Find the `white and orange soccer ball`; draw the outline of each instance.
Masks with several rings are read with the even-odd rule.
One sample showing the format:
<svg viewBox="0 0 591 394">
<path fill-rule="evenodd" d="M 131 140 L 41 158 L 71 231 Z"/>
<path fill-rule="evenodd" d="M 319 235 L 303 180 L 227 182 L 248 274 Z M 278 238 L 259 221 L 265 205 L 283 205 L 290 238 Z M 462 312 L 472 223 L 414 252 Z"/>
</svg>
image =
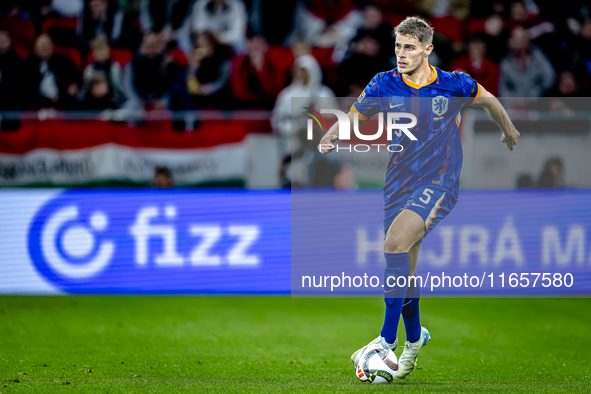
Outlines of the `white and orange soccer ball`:
<svg viewBox="0 0 591 394">
<path fill-rule="evenodd" d="M 355 370 L 357 378 L 364 383 L 378 384 L 385 383 L 390 383 L 395 379 L 398 369 L 398 361 L 394 352 L 378 344 L 371 344 L 364 347 L 355 360 Z"/>
</svg>

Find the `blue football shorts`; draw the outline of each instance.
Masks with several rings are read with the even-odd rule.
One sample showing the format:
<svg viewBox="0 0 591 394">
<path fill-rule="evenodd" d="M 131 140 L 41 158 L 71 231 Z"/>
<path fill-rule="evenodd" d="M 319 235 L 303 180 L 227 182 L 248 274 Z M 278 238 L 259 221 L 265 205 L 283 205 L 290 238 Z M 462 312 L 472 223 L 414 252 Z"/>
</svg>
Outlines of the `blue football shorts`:
<svg viewBox="0 0 591 394">
<path fill-rule="evenodd" d="M 429 234 L 437 225 L 442 220 L 451 212 L 457 201 L 448 190 L 440 187 L 433 187 L 431 184 L 426 186 L 422 186 L 413 191 L 408 191 L 402 195 L 399 199 L 392 202 L 386 202 L 384 210 L 385 211 L 384 220 L 384 232 L 386 235 L 390 226 L 399 213 L 403 210 L 410 210 L 418 214 L 424 221 L 426 233 L 425 236 Z"/>
</svg>

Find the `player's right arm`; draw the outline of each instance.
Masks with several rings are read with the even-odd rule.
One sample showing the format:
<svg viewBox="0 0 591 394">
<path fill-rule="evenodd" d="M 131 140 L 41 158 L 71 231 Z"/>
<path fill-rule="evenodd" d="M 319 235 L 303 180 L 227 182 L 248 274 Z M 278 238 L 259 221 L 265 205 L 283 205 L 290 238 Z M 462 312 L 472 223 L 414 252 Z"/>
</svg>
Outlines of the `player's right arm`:
<svg viewBox="0 0 591 394">
<path fill-rule="evenodd" d="M 318 150 L 323 154 L 329 153 L 336 148 L 334 144 L 338 141 L 339 137 L 339 128 L 338 126 L 339 122 L 335 122 L 321 140 L 318 146 Z M 352 132 L 353 126 L 353 114 L 350 110 L 347 115 L 349 119 L 349 124 Z"/>
</svg>

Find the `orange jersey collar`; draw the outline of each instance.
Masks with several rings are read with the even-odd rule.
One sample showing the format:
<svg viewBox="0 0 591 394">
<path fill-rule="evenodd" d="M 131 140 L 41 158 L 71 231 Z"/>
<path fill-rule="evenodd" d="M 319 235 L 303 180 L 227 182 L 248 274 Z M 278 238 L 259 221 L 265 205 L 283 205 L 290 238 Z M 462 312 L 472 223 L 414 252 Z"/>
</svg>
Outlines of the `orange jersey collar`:
<svg viewBox="0 0 591 394">
<path fill-rule="evenodd" d="M 426 84 L 422 85 L 418 85 L 412 82 L 405 79 L 404 74 L 401 74 L 402 79 L 404 83 L 413 88 L 418 89 L 431 84 L 436 81 L 438 76 L 436 68 L 431 65 L 429 65 L 433 71 L 433 76 Z"/>
</svg>

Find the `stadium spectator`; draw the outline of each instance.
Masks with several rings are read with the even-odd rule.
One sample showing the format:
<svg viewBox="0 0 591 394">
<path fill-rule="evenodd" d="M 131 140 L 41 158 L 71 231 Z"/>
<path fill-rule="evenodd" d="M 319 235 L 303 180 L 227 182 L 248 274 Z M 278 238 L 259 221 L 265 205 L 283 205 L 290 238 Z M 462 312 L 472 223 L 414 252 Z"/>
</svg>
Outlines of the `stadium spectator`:
<svg viewBox="0 0 591 394">
<path fill-rule="evenodd" d="M 235 59 L 231 82 L 233 95 L 242 107 L 272 108 L 275 100 L 280 91 L 288 84 L 290 71 L 293 65 L 292 53 L 287 49 L 274 47 L 270 47 L 263 36 L 255 36 L 248 39 L 247 54 Z"/>
<path fill-rule="evenodd" d="M 343 177 L 338 176 L 342 168 L 340 161 L 328 159 L 319 155 L 315 155 L 314 160 L 311 165 L 310 186 L 316 188 L 333 188 L 337 187 L 337 180 L 339 188 L 352 183 L 351 170 L 346 170 Z"/>
<path fill-rule="evenodd" d="M 152 182 L 152 186 L 156 188 L 170 188 L 174 187 L 174 183 L 171 170 L 166 167 L 156 167 L 154 171 L 154 176 Z"/>
<path fill-rule="evenodd" d="M 545 188 L 563 188 L 563 164 L 561 159 L 557 158 L 552 158 L 547 160 L 544 166 L 544 169 L 539 179 L 538 187 Z"/>
<path fill-rule="evenodd" d="M 282 158 L 279 168 L 279 183 L 281 188 L 292 188 L 292 183 L 290 177 L 290 168 L 292 156 L 290 155 Z M 298 185 L 293 185 L 294 187 L 298 187 Z"/>
<path fill-rule="evenodd" d="M 292 49 L 293 58 L 296 59 L 302 56 L 307 55 L 311 55 L 312 51 L 310 45 L 307 43 L 303 41 L 296 41 L 292 44 L 291 51 Z"/>
<path fill-rule="evenodd" d="M 528 174 L 523 174 L 519 176 L 518 175 L 517 184 L 517 188 L 521 189 L 526 188 L 531 188 L 535 186 L 532 177 Z"/>
<path fill-rule="evenodd" d="M 189 16 L 193 2 L 192 0 L 141 0 L 139 21 L 143 32 L 157 32 L 166 31 L 170 32 L 172 40 L 175 40 L 178 46 L 188 53 L 191 49 L 191 41 L 190 20 Z"/>
<path fill-rule="evenodd" d="M 591 89 L 591 19 L 588 18 L 583 21 L 578 35 L 575 41 L 575 51 L 571 63 L 577 79 L 580 83 L 582 88 L 586 90 Z"/>
<path fill-rule="evenodd" d="M 191 17 L 192 28 L 193 32 L 200 33 L 207 31 L 212 32 L 220 43 L 230 46 L 237 52 L 244 52 L 246 48 L 247 15 L 245 6 L 242 0 L 197 0 L 194 5 Z"/>
<path fill-rule="evenodd" d="M 546 94 L 547 97 L 580 97 L 580 93 L 577 81 L 574 75 L 571 71 L 565 70 L 560 73 L 557 79 L 557 83 L 555 87 L 548 91 Z"/>
<path fill-rule="evenodd" d="M 90 43 L 96 36 L 105 35 L 108 39 L 111 46 L 124 47 L 135 49 L 138 43 L 137 32 L 127 24 L 124 11 L 120 9 L 116 0 L 86 0 L 84 11 L 78 21 L 77 34 L 83 45 L 87 48 Z"/>
<path fill-rule="evenodd" d="M 17 98 L 12 94 L 1 94 L 0 107 L 16 109 L 50 107 L 73 109 L 87 97 L 89 83 L 96 72 L 103 72 L 107 79 L 111 99 L 117 106 L 132 103 L 123 93 L 129 90 L 138 97 L 139 107 L 181 109 L 229 106 L 232 102 L 241 107 L 271 107 L 278 91 L 286 85 L 292 57 L 276 44 L 292 43 L 293 59 L 313 53 L 324 71 L 325 82 L 341 95 L 357 95 L 372 74 L 394 67 L 387 63 L 393 51 L 390 23 L 405 14 L 426 12 L 437 20 L 435 46 L 441 67 L 453 60 L 452 67 L 469 73 L 490 92 L 508 96 L 546 96 L 560 99 L 546 100 L 543 109 L 563 114 L 577 111 L 582 100 L 571 99 L 585 94 L 591 87 L 591 21 L 586 6 L 578 1 L 553 3 L 548 0 L 478 2 L 438 0 L 392 2 L 387 0 L 288 0 L 280 2 L 273 0 L 8 0 L 0 2 L 0 30 L 10 31 L 9 35 L 0 32 L 0 38 L 10 49 L 0 54 L 0 92 L 11 89 L 15 68 L 22 77 Z M 133 13 L 139 11 L 139 24 L 146 34 L 156 32 L 160 38 L 158 59 L 146 60 L 144 44 L 134 43 L 132 24 L 123 9 Z M 151 65 L 142 69 L 138 78 L 147 78 L 145 83 L 127 85 L 122 81 L 135 73 L 122 72 L 118 62 L 126 63 L 132 55 L 116 49 L 122 46 L 138 51 L 136 64 L 145 60 Z M 22 59 L 31 54 L 36 34 L 47 31 L 53 38 L 53 50 L 47 61 L 41 61 L 39 47 L 20 70 L 16 66 L 13 49 Z M 89 43 L 93 53 L 82 75 L 82 93 L 76 94 L 79 75 L 61 54 L 67 54 L 78 68 L 83 64 Z M 477 36 L 469 41 L 466 54 L 456 61 L 452 42 L 468 33 L 472 36 L 478 32 Z M 202 44 L 191 57 L 192 68 L 182 58 L 182 53 L 192 53 L 190 30 L 205 32 L 199 39 Z M 206 31 L 212 31 L 223 45 L 210 44 Z M 229 46 L 244 52 L 231 66 L 232 53 Z M 552 61 L 556 70 L 571 70 L 558 76 L 554 89 Z M 35 86 L 40 67 L 50 72 L 40 79 L 44 84 Z M 67 63 L 66 71 L 50 68 L 61 62 Z M 246 40 L 246 26 L 249 21 L 253 39 Z M 77 30 L 69 24 L 73 15 L 78 15 Z M 68 37 L 58 34 L 59 27 L 68 31 Z M 464 20 L 469 4 L 471 18 Z M 171 43 L 168 52 L 164 49 L 169 39 Z M 454 26 L 445 24 L 455 18 Z M 549 60 L 543 53 L 554 55 Z M 494 66 L 502 58 L 501 67 Z"/>
<path fill-rule="evenodd" d="M 35 109 L 53 107 L 61 109 L 75 109 L 77 102 L 76 98 L 78 94 L 78 74 L 74 63 L 66 56 L 55 54 L 51 38 L 46 34 L 41 34 L 35 42 L 34 54 L 27 58 L 23 64 L 22 94 L 24 106 L 30 109 Z"/>
<path fill-rule="evenodd" d="M 298 4 L 298 0 L 284 0 L 280 1 L 274 0 L 247 0 L 246 3 L 249 8 L 249 24 L 255 35 L 260 35 L 264 36 L 270 45 L 283 45 L 294 28 L 294 18 L 296 7 Z"/>
<path fill-rule="evenodd" d="M 124 72 L 123 83 L 124 94 L 128 98 L 124 105 L 125 109 L 138 109 L 142 108 L 155 109 L 164 109 L 167 104 L 165 98 L 167 87 L 165 79 L 162 73 L 162 66 L 164 58 L 164 42 L 162 36 L 156 33 L 151 33 L 144 36 L 139 53 L 135 55 L 131 63 L 127 65 Z"/>
<path fill-rule="evenodd" d="M 41 8 L 41 14 L 47 15 L 54 12 L 60 16 L 67 17 L 76 17 L 80 15 L 83 11 L 84 7 L 84 0 L 51 0 L 50 4 L 49 4 Z"/>
<path fill-rule="evenodd" d="M 95 111 L 111 109 L 116 109 L 117 106 L 111 97 L 109 82 L 108 78 L 104 72 L 95 72 L 87 83 L 87 86 L 85 90 L 85 95 L 81 104 L 80 105 L 80 110 Z"/>
<path fill-rule="evenodd" d="M 425 15 L 432 15 L 430 21 L 436 33 L 436 37 L 434 42 L 436 54 L 441 60 L 442 67 L 446 68 L 451 61 L 450 57 L 454 57 L 455 54 L 461 52 L 463 46 L 464 36 L 462 31 L 470 12 L 470 1 L 445 1 L 427 0 L 418 5 Z M 451 48 L 445 52 L 441 50 L 441 41 L 445 41 L 445 45 Z"/>
<path fill-rule="evenodd" d="M 358 10 L 356 9 L 352 0 L 306 0 L 306 7 L 299 7 L 296 16 L 296 26 L 293 37 L 297 40 L 303 40 L 314 46 L 324 48 L 333 48 L 341 41 L 345 43 L 350 41 L 362 24 L 362 17 Z"/>
<path fill-rule="evenodd" d="M 485 41 L 478 35 L 471 38 L 468 44 L 467 55 L 451 63 L 451 69 L 462 71 L 468 74 L 472 77 L 489 92 L 496 96 L 498 95 L 499 73 L 499 66 L 486 57 L 487 47 Z"/>
<path fill-rule="evenodd" d="M 2 0 L 0 3 L 0 17 L 10 17 L 31 18 L 33 14 L 39 14 L 40 9 L 43 3 L 46 3 L 50 0 Z"/>
<path fill-rule="evenodd" d="M 556 69 L 573 69 L 574 65 L 572 63 L 573 57 L 578 49 L 579 39 L 586 21 L 591 16 L 589 12 L 589 3 L 585 4 L 581 1 L 556 2 L 549 0 L 535 0 L 540 9 L 540 15 L 543 19 L 551 21 L 554 25 L 556 30 L 553 36 L 556 43 L 556 50 L 551 59 L 554 64 Z"/>
<path fill-rule="evenodd" d="M 584 111 L 589 109 L 588 103 L 583 99 L 576 79 L 574 75 L 571 71 L 566 70 L 559 73 L 555 86 L 545 93 L 541 108 L 544 110 L 549 110 L 554 116 L 569 117 L 575 116 L 574 111 Z"/>
<path fill-rule="evenodd" d="M 93 62 L 86 66 L 83 72 L 83 81 L 82 98 L 87 94 L 86 88 L 97 72 L 106 75 L 106 82 L 108 86 L 110 100 L 118 107 L 126 100 L 124 93 L 123 95 L 122 78 L 122 69 L 119 64 L 111 59 L 110 48 L 105 36 L 99 36 L 93 40 L 91 45 Z"/>
<path fill-rule="evenodd" d="M 553 67 L 543 52 L 531 43 L 526 31 L 523 27 L 516 27 L 511 34 L 509 41 L 510 53 L 500 62 L 500 76 L 499 93 L 501 97 L 540 97 L 553 85 L 555 76 Z"/>
<path fill-rule="evenodd" d="M 358 89 L 356 87 L 362 86 L 370 80 L 378 73 L 392 68 L 388 58 L 382 55 L 382 45 L 378 38 L 373 34 L 368 33 L 355 41 L 351 48 L 351 52 L 339 66 L 338 70 L 339 82 L 339 94 L 346 95 L 352 90 Z"/>
<path fill-rule="evenodd" d="M 16 98 L 18 95 L 21 62 L 18 56 L 11 46 L 11 41 L 9 33 L 6 31 L 0 30 L 0 110 L 14 110 L 19 109 L 20 104 Z"/>
<path fill-rule="evenodd" d="M 193 108 L 193 101 L 191 96 L 187 91 L 188 67 L 188 61 L 183 51 L 173 46 L 170 50 L 166 52 L 163 63 L 163 73 L 166 81 L 169 99 L 169 109 L 174 111 L 189 110 Z M 173 128 L 178 132 L 195 130 L 195 118 L 193 113 L 184 113 L 182 121 L 179 117 L 173 121 Z"/>
<path fill-rule="evenodd" d="M 492 3 L 486 2 L 473 2 L 472 6 L 477 16 L 482 17 L 483 11 L 493 13 L 481 20 L 472 20 L 471 25 L 472 33 L 480 32 L 485 34 L 488 47 L 488 57 L 498 63 L 507 51 L 507 43 L 514 29 L 519 27 L 525 29 L 530 40 L 545 53 L 554 53 L 559 49 L 555 35 L 556 27 L 553 23 L 541 18 L 538 7 L 531 1 L 512 0 L 514 1 L 497 1 Z M 554 56 L 552 61 L 558 60 Z"/>
<path fill-rule="evenodd" d="M 195 42 L 196 47 L 189 59 L 190 68 L 187 83 L 188 92 L 194 97 L 194 104 L 196 108 L 220 108 L 227 107 L 231 94 L 229 83 L 232 67 L 231 49 L 224 45 L 220 44 L 215 35 L 210 32 L 207 31 L 196 34 Z"/>
<path fill-rule="evenodd" d="M 496 7 L 491 15 L 478 19 L 473 19 L 468 22 L 469 30 L 472 35 L 480 35 L 487 45 L 487 57 L 497 64 L 507 53 L 507 44 L 509 32 L 504 29 L 505 25 L 504 20 L 500 14 L 502 7 Z M 479 10 L 475 5 L 484 5 L 484 1 L 479 3 L 473 3 L 472 9 L 476 8 L 477 15 L 481 15 L 482 10 Z M 496 5 L 499 6 L 498 2 Z"/>
<path fill-rule="evenodd" d="M 123 21 L 124 15 L 123 10 L 119 9 L 116 1 L 110 0 L 86 0 L 85 6 L 77 28 L 79 37 L 85 42 L 89 42 L 98 35 L 106 35 L 111 42 L 117 42 L 120 38 L 123 27 Z"/>
<path fill-rule="evenodd" d="M 383 20 L 383 14 L 379 7 L 370 3 L 364 7 L 362 12 L 363 20 L 362 25 L 359 29 L 354 37 L 348 42 L 344 42 L 344 46 L 339 43 L 335 48 L 332 59 L 339 64 L 345 58 L 356 52 L 356 47 L 359 41 L 364 39 L 365 37 L 370 36 L 376 39 L 380 45 L 380 57 L 389 60 L 394 57 L 394 40 L 392 34 L 393 29 L 391 25 Z"/>
<path fill-rule="evenodd" d="M 525 2 L 521 0 L 511 2 L 509 9 L 510 14 L 507 23 L 507 28 L 510 30 L 518 26 L 524 27 L 529 35 L 530 39 L 547 52 L 549 52 L 556 49 L 552 35 L 556 31 L 554 24 L 541 18 L 538 12 L 533 13 L 529 11 Z"/>
<path fill-rule="evenodd" d="M 367 81 L 379 72 L 390 69 L 394 66 L 391 62 L 394 55 L 394 42 L 391 25 L 383 21 L 380 9 L 373 5 L 368 5 L 363 10 L 363 24 L 349 43 L 347 50 L 338 69 L 338 94 L 344 96 L 363 88 Z M 333 56 L 334 61 L 340 48 L 336 47 Z"/>
<path fill-rule="evenodd" d="M 292 83 L 280 92 L 272 112 L 271 120 L 274 132 L 280 137 L 280 151 L 283 156 L 290 155 L 292 151 L 292 134 L 291 123 L 292 119 L 291 98 L 302 98 L 301 106 L 316 108 L 320 105 L 320 101 L 325 104 L 325 108 L 338 108 L 334 93 L 331 89 L 321 83 L 322 79 L 322 71 L 317 61 L 310 55 L 304 55 L 297 58 L 294 65 L 294 77 Z M 302 149 L 304 147 L 294 146 L 294 151 Z"/>
</svg>

